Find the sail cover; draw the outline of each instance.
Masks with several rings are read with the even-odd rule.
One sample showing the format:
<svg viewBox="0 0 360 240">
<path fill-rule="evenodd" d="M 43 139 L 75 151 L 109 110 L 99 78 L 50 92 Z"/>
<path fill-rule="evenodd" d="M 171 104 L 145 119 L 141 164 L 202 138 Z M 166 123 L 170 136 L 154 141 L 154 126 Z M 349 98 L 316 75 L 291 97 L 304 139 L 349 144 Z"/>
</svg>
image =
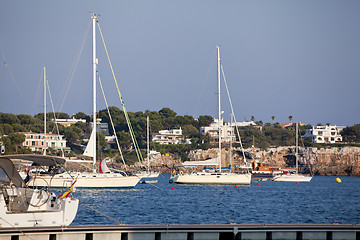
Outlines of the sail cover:
<svg viewBox="0 0 360 240">
<path fill-rule="evenodd" d="M 183 162 L 183 165 L 186 166 L 198 166 L 215 165 L 219 165 L 218 162 L 218 158 L 212 158 L 214 159 L 210 159 L 202 161 L 187 161 Z"/>
<path fill-rule="evenodd" d="M 99 165 L 99 169 L 100 173 L 110 173 L 110 171 L 106 164 L 106 162 L 107 158 L 103 158 L 105 159 L 102 159 Z"/>
<path fill-rule="evenodd" d="M 83 154 L 84 156 L 93 157 L 94 155 L 94 151 L 93 147 L 94 141 L 94 136 L 95 128 L 93 128 L 90 138 L 88 142 L 85 150 Z"/>
</svg>

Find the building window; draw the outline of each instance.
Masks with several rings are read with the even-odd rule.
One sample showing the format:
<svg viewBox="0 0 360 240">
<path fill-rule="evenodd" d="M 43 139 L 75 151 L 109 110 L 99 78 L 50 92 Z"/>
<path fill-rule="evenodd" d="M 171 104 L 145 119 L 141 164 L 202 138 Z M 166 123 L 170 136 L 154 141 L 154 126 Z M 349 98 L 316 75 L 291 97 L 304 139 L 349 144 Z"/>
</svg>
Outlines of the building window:
<svg viewBox="0 0 360 240">
<path fill-rule="evenodd" d="M 36 144 L 35 141 L 32 141 L 31 144 L 33 146 L 37 145 Z"/>
</svg>

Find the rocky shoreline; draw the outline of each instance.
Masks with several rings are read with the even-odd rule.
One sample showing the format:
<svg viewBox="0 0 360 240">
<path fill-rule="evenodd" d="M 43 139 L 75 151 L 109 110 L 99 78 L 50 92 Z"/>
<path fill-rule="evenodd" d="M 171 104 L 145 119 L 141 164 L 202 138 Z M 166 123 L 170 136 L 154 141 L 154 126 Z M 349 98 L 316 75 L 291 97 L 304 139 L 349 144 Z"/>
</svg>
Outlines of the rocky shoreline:
<svg viewBox="0 0 360 240">
<path fill-rule="evenodd" d="M 315 148 L 306 148 L 299 147 L 299 171 L 302 173 L 310 173 L 314 175 L 327 176 L 360 176 L 360 147 L 341 147 L 323 148 L 319 149 Z M 295 146 L 287 147 L 276 147 L 263 150 L 256 148 L 249 148 L 244 150 L 246 161 L 250 163 L 257 162 L 266 162 L 273 166 L 281 167 L 283 169 L 295 167 Z M 182 161 L 177 157 L 170 155 L 160 155 L 160 154 L 150 159 L 151 168 L 156 171 L 160 171 L 164 173 L 170 173 L 173 167 L 181 167 Z M 222 166 L 228 166 L 232 157 L 232 166 L 238 166 L 243 164 L 243 154 L 240 148 L 234 150 L 230 157 L 230 152 L 228 148 L 222 149 Z M 199 149 L 192 151 L 188 154 L 189 161 L 199 161 L 217 157 L 218 152 L 218 148 L 213 148 L 206 150 Z M 123 165 L 119 163 L 110 163 L 109 166 L 115 169 L 120 169 L 127 171 L 135 172 L 141 170 L 141 164 L 137 163 L 129 166 L 125 169 Z M 192 168 L 184 168 L 183 171 L 185 172 L 194 170 Z"/>
<path fill-rule="evenodd" d="M 341 147 L 323 148 L 319 149 L 315 148 L 308 148 L 306 149 L 299 147 L 299 171 L 303 173 L 311 173 L 315 175 L 328 176 L 360 176 L 360 147 Z M 276 147 L 263 150 L 256 148 L 249 148 L 244 150 L 246 161 L 251 163 L 255 161 L 260 162 L 267 162 L 274 166 L 277 166 L 283 168 L 290 168 L 295 167 L 295 146 L 290 146 L 288 147 Z M 181 166 L 181 160 L 174 158 L 171 156 L 161 156 L 151 160 L 151 165 L 163 172 L 169 172 L 172 166 Z M 216 158 L 218 149 L 214 148 L 213 149 L 203 150 L 199 149 L 191 152 L 187 155 L 190 161 L 199 161 L 211 158 Z M 232 152 L 233 165 L 241 165 L 243 162 L 243 154 L 240 148 Z M 222 165 L 226 166 L 230 164 L 230 151 L 226 148 L 222 150 Z"/>
</svg>

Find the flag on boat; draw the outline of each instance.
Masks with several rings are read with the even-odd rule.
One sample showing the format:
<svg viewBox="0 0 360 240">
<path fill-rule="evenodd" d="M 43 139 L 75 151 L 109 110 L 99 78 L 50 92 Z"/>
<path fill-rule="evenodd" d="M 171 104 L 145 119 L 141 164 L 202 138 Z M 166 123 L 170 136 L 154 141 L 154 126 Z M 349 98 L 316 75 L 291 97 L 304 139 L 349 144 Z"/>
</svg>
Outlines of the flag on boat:
<svg viewBox="0 0 360 240">
<path fill-rule="evenodd" d="M 61 195 L 59 195 L 60 198 L 64 198 L 69 196 L 72 191 L 73 188 L 77 180 L 77 176 L 74 182 L 73 182 L 68 191 L 67 191 Z"/>
<path fill-rule="evenodd" d="M 175 168 L 173 168 L 172 173 L 172 175 L 175 175 L 176 171 L 175 172 Z"/>
</svg>

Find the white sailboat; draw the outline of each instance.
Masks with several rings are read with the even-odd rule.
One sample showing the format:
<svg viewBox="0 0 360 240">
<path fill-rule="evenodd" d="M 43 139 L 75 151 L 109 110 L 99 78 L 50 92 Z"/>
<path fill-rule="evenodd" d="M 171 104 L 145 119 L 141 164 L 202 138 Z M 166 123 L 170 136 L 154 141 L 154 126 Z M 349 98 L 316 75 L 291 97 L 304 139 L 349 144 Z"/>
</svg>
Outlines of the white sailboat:
<svg viewBox="0 0 360 240">
<path fill-rule="evenodd" d="M 161 173 L 152 171 L 150 165 L 150 157 L 149 138 L 150 135 L 149 130 L 149 116 L 147 116 L 147 162 L 146 171 L 143 172 L 139 174 L 136 175 L 141 178 L 140 183 L 150 183 L 152 184 L 157 183 L 158 180 L 157 179 Z"/>
<path fill-rule="evenodd" d="M 311 175 L 307 175 L 299 174 L 298 171 L 298 124 L 296 121 L 296 147 L 295 151 L 296 167 L 295 173 L 288 172 L 280 175 L 275 176 L 272 180 L 272 181 L 289 182 L 310 182 L 312 178 L 312 176 Z"/>
<path fill-rule="evenodd" d="M 219 141 L 217 161 L 216 165 L 218 166 L 218 170 L 213 172 L 209 172 L 205 171 L 185 174 L 181 173 L 175 174 L 170 180 L 178 184 L 204 184 L 211 185 L 209 184 L 220 185 L 230 185 L 234 184 L 245 185 L 250 185 L 251 179 L 251 173 L 243 173 L 223 172 L 221 166 L 221 118 L 222 110 L 221 112 L 220 83 L 220 77 L 221 73 L 220 66 L 221 62 L 220 61 L 220 49 L 217 45 L 217 50 L 218 58 L 217 62 L 218 92 L 218 117 Z"/>
<path fill-rule="evenodd" d="M 9 155 L 0 157 L 0 173 L 1 177 L 0 184 L 1 188 L 0 193 L 0 227 L 33 227 L 56 226 L 69 226 L 74 219 L 78 210 L 79 200 L 75 199 L 71 196 L 72 185 L 69 190 L 62 195 L 58 196 L 51 192 L 48 184 L 41 188 L 37 188 L 36 177 L 25 182 L 16 169 L 13 161 L 26 161 L 34 165 L 45 165 L 49 166 L 62 165 L 66 162 L 63 158 L 38 155 Z"/>
<path fill-rule="evenodd" d="M 96 161 L 97 157 L 96 150 L 96 128 L 97 124 L 96 109 L 96 84 L 97 68 L 98 60 L 96 57 L 96 24 L 97 18 L 96 14 L 91 16 L 93 27 L 93 34 L 92 38 L 93 42 L 93 54 L 92 58 L 93 72 L 93 127 L 91 135 L 89 141 L 85 150 L 84 155 L 92 157 L 93 161 L 93 172 L 65 172 L 58 174 L 50 174 L 40 176 L 53 187 L 59 188 L 64 187 L 64 181 L 71 184 L 76 178 L 77 180 L 75 186 L 77 188 L 133 188 L 139 182 L 140 178 L 136 176 L 130 176 L 123 172 L 113 172 L 109 171 L 101 173 L 97 172 Z M 39 180 L 36 184 L 39 186 L 44 184 L 44 181 Z"/>
</svg>

